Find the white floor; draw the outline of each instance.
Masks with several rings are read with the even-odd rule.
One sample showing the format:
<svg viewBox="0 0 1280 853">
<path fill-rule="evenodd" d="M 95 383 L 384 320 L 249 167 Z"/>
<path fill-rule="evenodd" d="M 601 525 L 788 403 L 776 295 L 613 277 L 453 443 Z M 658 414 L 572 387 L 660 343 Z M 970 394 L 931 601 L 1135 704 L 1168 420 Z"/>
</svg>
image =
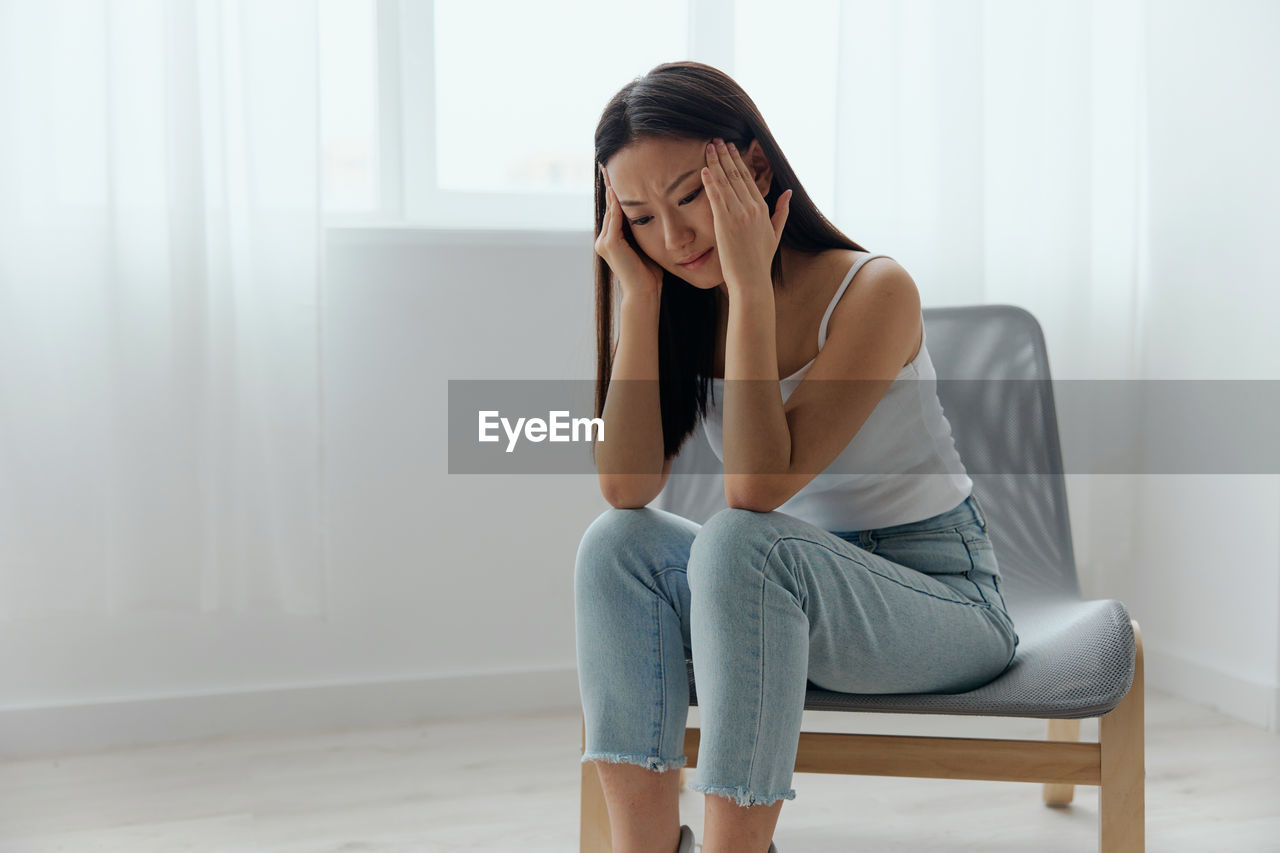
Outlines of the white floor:
<svg viewBox="0 0 1280 853">
<path fill-rule="evenodd" d="M 229 739 L 8 762 L 0 766 L 0 851 L 6 853 L 191 851 L 195 853 L 362 851 L 577 851 L 580 719 L 576 712 L 435 721 L 413 727 L 264 739 Z M 784 806 L 775 839 L 781 853 L 871 851 L 959 851 L 1061 853 L 1097 850 L 1097 788 L 1077 787 L 1074 805 L 1061 810 L 1043 806 L 1038 784 L 797 775 L 792 782 L 798 797 Z M 1280 853 L 1280 737 L 1150 689 L 1147 693 L 1147 850 L 1157 853 Z M 1043 721 L 994 718 L 949 718 L 807 712 L 805 730 L 1043 738 Z M 703 795 L 684 790 L 681 817 L 701 836 Z M 1097 740 L 1097 721 L 1082 725 L 1082 739 Z"/>
</svg>

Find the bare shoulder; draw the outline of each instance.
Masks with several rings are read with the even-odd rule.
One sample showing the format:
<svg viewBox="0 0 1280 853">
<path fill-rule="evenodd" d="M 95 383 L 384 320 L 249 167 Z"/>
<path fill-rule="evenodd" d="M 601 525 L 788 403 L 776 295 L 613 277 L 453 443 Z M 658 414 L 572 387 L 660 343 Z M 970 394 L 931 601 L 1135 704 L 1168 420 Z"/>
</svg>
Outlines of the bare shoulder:
<svg viewBox="0 0 1280 853">
<path fill-rule="evenodd" d="M 914 280 L 896 260 L 888 257 L 878 257 L 866 262 L 858 271 L 846 292 L 833 311 L 829 325 L 829 337 L 850 329 L 855 329 L 868 320 L 873 308 L 880 322 L 888 322 L 896 331 L 904 366 L 915 359 L 922 343 L 921 310 L 920 296 Z M 833 274 L 838 282 L 857 261 L 872 253 L 843 249 L 831 249 L 826 254 Z"/>
<path fill-rule="evenodd" d="M 876 253 L 839 248 L 833 248 L 824 251 L 821 255 L 824 266 L 829 274 L 835 274 L 838 282 L 860 259 Z M 891 257 L 877 257 L 865 263 L 855 278 L 856 283 L 875 277 L 880 273 L 889 270 L 896 270 L 899 276 L 906 275 L 906 270 Z"/>
</svg>

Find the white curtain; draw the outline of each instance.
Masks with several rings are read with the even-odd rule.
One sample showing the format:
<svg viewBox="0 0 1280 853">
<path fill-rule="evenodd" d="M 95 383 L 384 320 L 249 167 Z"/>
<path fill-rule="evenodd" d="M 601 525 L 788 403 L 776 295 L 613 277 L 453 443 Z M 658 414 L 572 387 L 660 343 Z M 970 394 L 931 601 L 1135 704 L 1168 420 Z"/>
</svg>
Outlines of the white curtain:
<svg viewBox="0 0 1280 853">
<path fill-rule="evenodd" d="M 929 304 L 1015 303 L 1033 312 L 1044 327 L 1056 378 L 1137 378 L 1140 371 L 1146 225 L 1145 68 L 1145 0 L 920 0 L 913 2 L 846 0 L 838 4 L 835 215 L 850 236 L 871 250 L 893 254 L 918 280 Z"/>
<path fill-rule="evenodd" d="M 877 252 L 887 246 L 928 291 L 929 303 L 946 305 L 1006 302 L 1032 311 L 1044 327 L 1057 378 L 1137 378 L 1139 369 L 1146 226 L 1145 0 L 927 0 L 916 3 L 846 0 L 840 8 L 837 92 L 836 214 L 855 239 Z"/>
<path fill-rule="evenodd" d="M 892 254 L 918 280 L 926 305 L 1013 303 L 1034 313 L 1044 330 L 1054 379 L 1142 379 L 1149 373 L 1141 355 L 1149 320 L 1146 31 L 1150 21 L 1146 0 L 845 0 L 837 4 L 835 214 L 847 233 L 870 250 Z M 1068 478 L 1075 546 L 1083 588 L 1091 597 L 1116 593 L 1105 578 L 1109 567 L 1128 571 L 1137 503 L 1136 480 L 1130 476 Z M 1064 454 L 1070 460 L 1075 449 L 1064 437 Z"/>
<path fill-rule="evenodd" d="M 319 344 L 321 258 L 316 0 L 71 0 L 0 0 L 0 620 L 83 613 L 206 612 L 315 614 L 326 612 L 322 539 Z"/>
</svg>

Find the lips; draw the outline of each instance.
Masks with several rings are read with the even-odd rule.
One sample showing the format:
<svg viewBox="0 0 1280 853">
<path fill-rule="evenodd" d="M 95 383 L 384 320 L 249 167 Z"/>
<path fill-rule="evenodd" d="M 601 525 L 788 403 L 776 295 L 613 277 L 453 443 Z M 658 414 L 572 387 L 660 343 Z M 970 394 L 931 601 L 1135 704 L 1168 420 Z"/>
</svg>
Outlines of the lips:
<svg viewBox="0 0 1280 853">
<path fill-rule="evenodd" d="M 678 263 L 681 265 L 687 265 L 701 258 L 712 250 L 710 248 L 702 252 Z"/>
</svg>

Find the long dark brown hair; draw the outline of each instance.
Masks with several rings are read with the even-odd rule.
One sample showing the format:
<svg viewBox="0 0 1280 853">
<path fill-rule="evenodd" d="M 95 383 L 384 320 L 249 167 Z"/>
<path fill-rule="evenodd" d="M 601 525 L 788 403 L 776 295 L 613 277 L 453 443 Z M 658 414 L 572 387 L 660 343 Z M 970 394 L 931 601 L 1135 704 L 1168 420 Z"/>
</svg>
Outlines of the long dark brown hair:
<svg viewBox="0 0 1280 853">
<path fill-rule="evenodd" d="M 866 251 L 838 230 L 817 208 L 800 183 L 753 101 L 731 77 L 712 66 L 692 61 L 663 63 L 625 85 L 606 105 L 595 131 L 595 238 L 600 236 L 606 208 L 605 186 L 599 169 L 624 147 L 642 139 L 660 137 L 703 141 L 718 136 L 745 153 L 753 139 L 758 141 L 772 168 L 772 180 L 765 199 L 772 217 L 778 197 L 787 189 L 793 190 L 786 222 L 770 268 L 775 288 L 785 287 L 781 271 L 781 246 L 785 244 L 798 252 L 815 253 L 832 247 Z M 659 336 L 659 390 L 665 458 L 673 457 L 704 415 L 714 367 L 718 307 L 715 291 L 696 288 L 664 268 L 660 303 Z M 602 418 L 613 362 L 613 292 L 611 270 L 603 258 L 595 256 L 595 277 L 597 345 L 596 417 Z M 632 249 L 643 255 L 624 218 L 622 229 Z"/>
</svg>

